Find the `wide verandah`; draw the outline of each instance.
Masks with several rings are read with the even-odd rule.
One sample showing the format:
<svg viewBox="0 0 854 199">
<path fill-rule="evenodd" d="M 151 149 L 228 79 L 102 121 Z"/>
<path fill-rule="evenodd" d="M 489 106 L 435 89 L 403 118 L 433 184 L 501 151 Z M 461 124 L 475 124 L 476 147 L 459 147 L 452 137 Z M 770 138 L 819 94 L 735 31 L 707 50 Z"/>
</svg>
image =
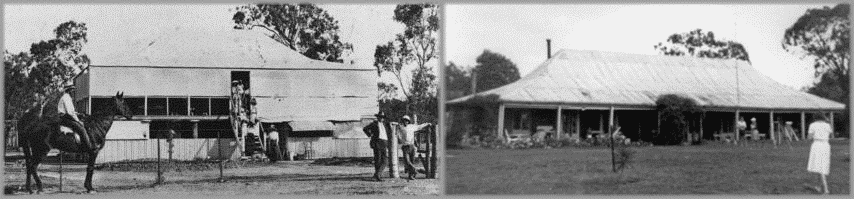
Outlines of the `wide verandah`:
<svg viewBox="0 0 854 199">
<path fill-rule="evenodd" d="M 621 106 L 595 105 L 502 103 L 498 107 L 497 128 L 505 131 L 495 131 L 499 136 L 516 138 L 523 137 L 570 138 L 581 139 L 594 138 L 607 132 L 612 120 L 615 127 L 620 127 L 620 132 L 627 138 L 631 140 L 651 141 L 656 131 L 660 129 L 657 112 L 654 107 L 646 106 Z M 689 136 L 685 136 L 693 141 L 706 140 L 774 139 L 779 140 L 788 138 L 783 130 L 791 130 L 795 136 L 790 139 L 806 139 L 806 127 L 813 121 L 812 114 L 824 112 L 821 110 L 749 109 L 704 107 L 701 118 L 689 121 Z M 737 123 L 739 116 L 743 118 L 748 127 L 748 131 L 737 131 Z M 829 114 L 830 123 L 834 125 L 834 114 Z M 749 131 L 752 127 L 756 127 L 756 135 Z"/>
</svg>

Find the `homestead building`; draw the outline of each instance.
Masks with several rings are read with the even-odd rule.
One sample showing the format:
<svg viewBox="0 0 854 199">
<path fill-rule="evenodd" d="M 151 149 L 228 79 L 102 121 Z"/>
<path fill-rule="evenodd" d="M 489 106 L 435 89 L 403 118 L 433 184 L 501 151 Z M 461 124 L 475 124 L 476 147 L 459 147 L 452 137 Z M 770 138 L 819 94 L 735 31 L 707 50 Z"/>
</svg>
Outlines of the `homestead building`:
<svg viewBox="0 0 854 199">
<path fill-rule="evenodd" d="M 309 158 L 371 156 L 368 140 L 361 129 L 378 111 L 376 83 L 376 70 L 349 63 L 334 63 L 310 59 L 288 48 L 260 32 L 240 30 L 210 31 L 183 30 L 179 28 L 155 36 L 108 47 L 109 51 L 90 53 L 91 63 L 87 71 L 75 80 L 79 90 L 75 96 L 79 109 L 91 113 L 109 105 L 111 97 L 120 91 L 124 92 L 126 102 L 133 112 L 133 119 L 116 121 L 107 136 L 107 143 L 98 158 L 99 162 L 148 158 L 156 158 L 158 138 L 165 138 L 171 128 L 176 132 L 172 157 L 176 159 L 233 158 L 241 156 L 242 136 L 233 129 L 230 105 L 232 101 L 232 82 L 243 82 L 246 88 L 257 101 L 257 117 L 262 124 L 262 131 L 271 124 L 288 124 L 293 130 L 288 139 L 289 152 Z M 161 143 L 162 157 L 166 157 L 167 144 Z"/>
<path fill-rule="evenodd" d="M 471 131 L 472 120 L 468 120 L 477 108 L 487 114 L 480 116 L 488 126 L 504 130 L 510 137 L 529 136 L 537 132 L 559 137 L 588 138 L 607 132 L 609 121 L 621 127 L 621 132 L 632 140 L 650 141 L 653 132 L 659 128 L 656 100 L 664 94 L 675 94 L 695 100 L 705 114 L 703 119 L 691 124 L 690 131 L 697 137 L 708 140 L 719 138 L 744 139 L 742 135 L 734 136 L 736 119 L 741 116 L 750 124 L 750 119 L 754 117 L 760 134 L 770 137 L 767 133 L 781 128 L 781 123 L 790 122 L 800 137 L 805 137 L 806 124 L 812 121 L 808 114 L 821 111 L 838 112 L 844 110 L 845 105 L 787 87 L 756 71 L 749 63 L 742 61 L 718 59 L 708 59 L 684 56 L 644 55 L 586 50 L 565 50 L 557 52 L 529 74 L 515 82 L 493 89 L 451 100 L 448 104 L 454 118 L 449 119 L 451 128 L 460 131 Z M 489 132 L 501 132 L 491 128 Z"/>
</svg>

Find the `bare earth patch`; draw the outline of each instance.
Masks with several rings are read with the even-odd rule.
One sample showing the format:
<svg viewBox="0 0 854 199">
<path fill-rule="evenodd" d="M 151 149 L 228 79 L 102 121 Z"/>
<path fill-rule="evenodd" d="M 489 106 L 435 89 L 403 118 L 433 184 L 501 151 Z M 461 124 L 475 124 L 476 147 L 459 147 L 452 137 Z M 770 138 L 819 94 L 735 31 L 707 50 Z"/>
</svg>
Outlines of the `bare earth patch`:
<svg viewBox="0 0 854 199">
<path fill-rule="evenodd" d="M 120 195 L 163 194 L 241 195 L 248 194 L 318 194 L 357 195 L 365 194 L 378 195 L 439 195 L 438 179 L 425 179 L 422 173 L 414 180 L 384 178 L 385 182 L 377 182 L 370 180 L 374 168 L 365 166 L 329 166 L 313 164 L 309 161 L 294 161 L 224 169 L 225 182 L 219 182 L 219 170 L 215 168 L 210 170 L 198 171 L 172 171 L 164 173 L 165 183 L 153 187 L 156 177 L 156 172 L 142 172 L 95 170 L 93 184 L 98 194 Z M 59 175 L 57 165 L 42 165 L 39 169 L 45 189 L 45 194 L 55 195 L 78 194 L 84 192 L 83 183 L 85 176 L 85 165 L 63 165 L 63 192 L 58 191 Z M 8 162 L 4 170 L 6 194 L 27 194 L 22 189 L 25 179 L 21 167 Z"/>
</svg>

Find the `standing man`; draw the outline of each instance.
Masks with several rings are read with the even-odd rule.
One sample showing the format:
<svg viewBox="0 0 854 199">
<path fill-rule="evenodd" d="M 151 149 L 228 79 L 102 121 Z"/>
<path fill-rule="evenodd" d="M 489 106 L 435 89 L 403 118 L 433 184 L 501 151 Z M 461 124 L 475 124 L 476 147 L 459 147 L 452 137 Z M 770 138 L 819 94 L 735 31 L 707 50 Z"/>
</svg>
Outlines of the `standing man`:
<svg viewBox="0 0 854 199">
<path fill-rule="evenodd" d="M 374 172 L 373 178 L 378 181 L 383 181 L 380 178 L 380 174 L 385 167 L 386 161 L 388 158 L 388 135 L 391 131 L 391 128 L 389 124 L 386 120 L 386 116 L 382 111 L 375 115 L 377 120 L 364 127 L 363 130 L 367 135 L 370 139 L 370 147 L 373 149 L 375 173 Z"/>
<path fill-rule="evenodd" d="M 75 110 L 73 99 L 71 96 L 76 91 L 76 87 L 72 84 L 70 84 L 65 87 L 65 91 L 60 98 L 57 107 L 60 119 L 60 124 L 64 126 L 71 127 L 76 133 L 80 133 L 82 141 L 88 150 L 93 150 L 97 148 L 85 128 L 83 122 L 82 123 L 78 117 L 78 114 Z"/>
<path fill-rule="evenodd" d="M 402 143 L 401 149 L 403 150 L 403 154 L 405 162 L 405 166 L 409 181 L 410 180 L 414 180 L 418 170 L 414 166 L 413 161 L 415 158 L 415 132 L 419 131 L 425 127 L 432 125 L 431 123 L 426 123 L 418 125 L 412 123 L 410 117 L 405 115 L 402 119 L 403 124 L 400 128 L 401 132 L 398 136 L 399 141 Z"/>
</svg>

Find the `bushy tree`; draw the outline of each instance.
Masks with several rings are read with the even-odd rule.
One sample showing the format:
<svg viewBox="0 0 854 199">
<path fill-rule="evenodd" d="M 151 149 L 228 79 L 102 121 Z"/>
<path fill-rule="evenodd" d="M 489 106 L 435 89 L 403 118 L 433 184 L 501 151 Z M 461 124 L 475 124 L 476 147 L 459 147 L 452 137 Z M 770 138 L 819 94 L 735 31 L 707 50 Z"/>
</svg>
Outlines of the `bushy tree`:
<svg viewBox="0 0 854 199">
<path fill-rule="evenodd" d="M 460 66 L 457 66 L 455 63 L 451 62 L 445 66 L 445 82 L 447 94 L 447 99 L 450 100 L 458 98 L 467 95 L 471 94 L 471 83 L 472 79 L 470 74 Z"/>
<path fill-rule="evenodd" d="M 73 21 L 67 21 L 54 28 L 55 38 L 47 41 L 42 41 L 32 44 L 29 53 L 25 52 L 14 54 L 4 51 L 5 85 L 6 92 L 5 96 L 6 119 L 18 119 L 25 111 L 48 105 L 50 101 L 57 96 L 65 84 L 72 81 L 80 73 L 88 67 L 90 61 L 86 55 L 82 53 L 82 49 L 87 40 L 87 31 L 86 24 Z"/>
<path fill-rule="evenodd" d="M 850 10 L 850 4 L 839 4 L 831 8 L 826 6 L 821 8 L 809 9 L 790 27 L 786 30 L 782 43 L 782 47 L 789 52 L 800 55 L 805 59 L 813 59 L 815 71 L 814 76 L 815 80 L 813 85 L 807 89 L 807 92 L 835 101 L 846 104 L 846 109 L 850 109 L 848 100 L 850 92 L 849 87 L 850 35 L 850 22 L 849 18 Z M 848 137 L 848 122 L 838 122 L 838 132 L 843 133 L 839 136 Z M 845 111 L 839 116 L 840 121 L 848 121 L 849 111 Z"/>
<path fill-rule="evenodd" d="M 653 143 L 659 145 L 670 145 L 679 144 L 686 140 L 692 121 L 696 121 L 702 117 L 702 113 L 700 108 L 693 99 L 673 94 L 661 95 L 656 101 L 658 113 L 659 111 L 660 130 L 654 137 Z"/>
<path fill-rule="evenodd" d="M 261 4 L 238 6 L 232 19 L 235 23 L 235 29 L 251 29 L 257 27 L 264 28 L 272 33 L 270 37 L 290 48 L 312 59 L 334 62 L 343 62 L 342 58 L 352 51 L 352 44 L 341 41 L 339 36 L 340 32 L 338 22 L 324 10 L 313 4 L 304 3 L 300 4 Z"/>
<path fill-rule="evenodd" d="M 476 62 L 477 64 L 475 68 L 476 78 L 476 91 L 479 92 L 496 88 L 516 81 L 521 78 L 518 69 L 514 63 L 503 55 L 485 49 L 482 54 L 477 57 Z"/>
<path fill-rule="evenodd" d="M 381 92 L 395 91 L 394 87 L 401 88 L 407 103 L 404 110 L 392 110 L 416 115 L 420 118 L 419 122 L 427 122 L 434 121 L 437 116 L 436 81 L 436 76 L 433 72 L 433 67 L 426 63 L 438 58 L 439 53 L 437 49 L 439 24 L 437 4 L 402 4 L 395 7 L 393 20 L 405 24 L 404 32 L 397 34 L 394 40 L 382 45 L 378 45 L 375 51 L 375 60 L 374 65 L 377 69 L 379 74 L 386 72 L 392 73 L 398 81 L 398 86 L 391 84 L 381 84 L 379 88 Z M 415 69 L 411 71 L 412 79 L 408 88 L 403 83 L 402 76 L 404 72 L 404 66 L 414 65 Z M 380 104 L 385 103 L 389 100 L 380 100 Z"/>
<path fill-rule="evenodd" d="M 666 42 L 661 42 L 653 47 L 664 55 L 677 56 L 692 56 L 704 58 L 736 59 L 750 62 L 749 56 L 744 46 L 737 42 L 733 41 L 716 39 L 714 33 L 710 31 L 706 32 L 700 29 L 696 29 L 688 32 L 672 34 L 668 38 Z"/>
</svg>

